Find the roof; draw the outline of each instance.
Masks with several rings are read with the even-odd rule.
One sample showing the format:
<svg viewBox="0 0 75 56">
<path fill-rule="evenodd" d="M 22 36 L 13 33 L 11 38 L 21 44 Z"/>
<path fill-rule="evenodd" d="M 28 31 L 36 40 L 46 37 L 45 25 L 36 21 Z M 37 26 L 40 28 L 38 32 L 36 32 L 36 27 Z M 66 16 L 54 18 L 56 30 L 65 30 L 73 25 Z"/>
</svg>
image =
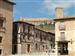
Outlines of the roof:
<svg viewBox="0 0 75 56">
<path fill-rule="evenodd" d="M 55 33 L 49 32 L 47 32 L 41 29 L 35 28 L 35 29 L 43 32 L 49 34 L 55 35 Z"/>
<path fill-rule="evenodd" d="M 17 4 L 13 2 L 14 1 L 8 0 L 2 0 L 9 3 L 13 5 Z"/>
<path fill-rule="evenodd" d="M 59 19 L 54 19 L 54 21 L 66 20 L 75 20 L 75 16 L 67 16 L 69 17 L 58 18 Z"/>
<path fill-rule="evenodd" d="M 49 32 L 47 33 L 54 35 L 55 35 L 55 33 Z"/>
<path fill-rule="evenodd" d="M 35 25 L 22 21 L 15 21 L 12 23 L 23 23 L 28 24 L 34 26 L 35 26 Z"/>
</svg>

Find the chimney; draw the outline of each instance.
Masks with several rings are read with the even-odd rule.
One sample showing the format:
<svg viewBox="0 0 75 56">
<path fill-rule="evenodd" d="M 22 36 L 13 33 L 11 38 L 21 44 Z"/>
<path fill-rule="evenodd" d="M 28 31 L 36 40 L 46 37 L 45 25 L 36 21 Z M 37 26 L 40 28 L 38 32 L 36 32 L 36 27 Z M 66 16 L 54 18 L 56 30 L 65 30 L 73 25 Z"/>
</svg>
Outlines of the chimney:
<svg viewBox="0 0 75 56">
<path fill-rule="evenodd" d="M 55 17 L 58 18 L 63 18 L 64 14 L 63 8 L 59 7 L 58 6 L 55 10 Z"/>
</svg>

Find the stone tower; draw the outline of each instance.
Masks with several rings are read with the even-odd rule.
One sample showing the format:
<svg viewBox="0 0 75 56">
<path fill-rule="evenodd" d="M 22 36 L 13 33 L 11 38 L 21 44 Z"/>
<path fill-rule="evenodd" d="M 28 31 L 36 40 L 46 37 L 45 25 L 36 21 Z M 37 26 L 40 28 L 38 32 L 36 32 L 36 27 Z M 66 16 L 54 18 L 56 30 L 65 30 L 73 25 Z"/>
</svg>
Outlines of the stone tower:
<svg viewBox="0 0 75 56">
<path fill-rule="evenodd" d="M 11 54 L 12 52 L 12 23 L 13 19 L 12 21 L 13 16 L 12 18 L 13 12 L 13 7 L 14 3 L 10 0 L 0 0 L 0 55 L 5 56 L 7 56 Z"/>
<path fill-rule="evenodd" d="M 64 16 L 64 12 L 63 8 L 59 7 L 58 6 L 55 10 L 56 15 L 55 13 L 56 18 L 62 18 Z"/>
</svg>

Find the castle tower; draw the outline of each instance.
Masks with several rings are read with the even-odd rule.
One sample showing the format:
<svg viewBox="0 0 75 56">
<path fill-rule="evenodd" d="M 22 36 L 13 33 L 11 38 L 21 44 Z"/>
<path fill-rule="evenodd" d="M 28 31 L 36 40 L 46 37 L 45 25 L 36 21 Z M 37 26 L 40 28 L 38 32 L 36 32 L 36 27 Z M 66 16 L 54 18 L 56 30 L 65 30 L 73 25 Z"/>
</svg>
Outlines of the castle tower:
<svg viewBox="0 0 75 56">
<path fill-rule="evenodd" d="M 0 55 L 5 56 L 7 56 L 11 54 L 12 52 L 12 23 L 13 19 L 12 21 L 13 16 L 12 18 L 13 12 L 13 7 L 14 3 L 10 0 L 0 0 Z"/>
<path fill-rule="evenodd" d="M 65 15 L 64 14 L 63 8 L 59 7 L 58 6 L 55 10 L 56 15 L 55 13 L 56 18 L 61 18 Z"/>
</svg>

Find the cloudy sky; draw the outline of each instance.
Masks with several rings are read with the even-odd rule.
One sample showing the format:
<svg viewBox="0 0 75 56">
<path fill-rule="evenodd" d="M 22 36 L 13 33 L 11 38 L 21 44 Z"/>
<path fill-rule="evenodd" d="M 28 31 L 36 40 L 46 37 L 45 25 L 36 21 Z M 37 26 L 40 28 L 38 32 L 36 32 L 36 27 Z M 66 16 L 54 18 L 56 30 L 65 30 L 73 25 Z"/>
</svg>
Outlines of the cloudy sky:
<svg viewBox="0 0 75 56">
<path fill-rule="evenodd" d="M 55 8 L 58 7 L 62 7 L 64 10 L 64 15 L 67 16 L 74 16 L 75 14 L 75 0 L 15 0 L 16 5 L 14 7 L 14 17 L 17 21 L 20 17 L 29 18 L 54 18 L 55 16 Z"/>
</svg>

